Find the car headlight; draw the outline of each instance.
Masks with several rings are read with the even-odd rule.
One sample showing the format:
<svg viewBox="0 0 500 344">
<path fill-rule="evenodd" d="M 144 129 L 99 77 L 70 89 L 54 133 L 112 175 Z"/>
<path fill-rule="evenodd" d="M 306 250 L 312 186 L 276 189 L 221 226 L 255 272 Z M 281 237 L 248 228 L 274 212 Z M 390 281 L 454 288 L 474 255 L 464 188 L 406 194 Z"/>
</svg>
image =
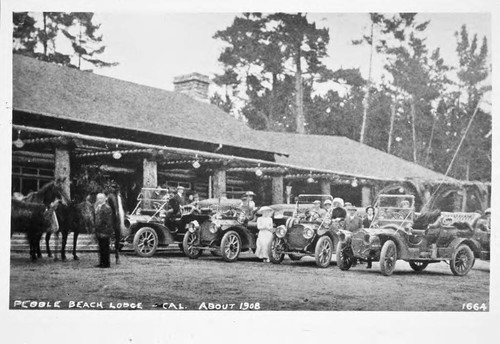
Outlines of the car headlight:
<svg viewBox="0 0 500 344">
<path fill-rule="evenodd" d="M 287 231 L 285 226 L 281 225 L 276 228 L 276 236 L 280 238 L 286 237 L 285 236 Z"/>
<path fill-rule="evenodd" d="M 310 228 L 305 228 L 303 232 L 303 234 L 304 238 L 309 239 L 313 237 L 314 233 L 314 231 Z"/>
<path fill-rule="evenodd" d="M 365 243 L 369 244 L 371 240 L 371 236 L 369 234 L 365 234 L 364 237 L 364 239 Z"/>
<path fill-rule="evenodd" d="M 193 221 L 188 224 L 187 223 L 188 231 L 192 233 L 193 233 L 199 228 L 199 224 L 196 220 L 194 221 Z"/>
<path fill-rule="evenodd" d="M 129 229 L 131 225 L 131 223 L 129 219 L 125 219 L 124 222 L 124 224 L 125 228 Z"/>
<path fill-rule="evenodd" d="M 210 223 L 209 227 L 209 231 L 214 234 L 218 231 L 216 230 L 218 229 L 216 224 L 212 222 L 213 223 Z"/>
</svg>

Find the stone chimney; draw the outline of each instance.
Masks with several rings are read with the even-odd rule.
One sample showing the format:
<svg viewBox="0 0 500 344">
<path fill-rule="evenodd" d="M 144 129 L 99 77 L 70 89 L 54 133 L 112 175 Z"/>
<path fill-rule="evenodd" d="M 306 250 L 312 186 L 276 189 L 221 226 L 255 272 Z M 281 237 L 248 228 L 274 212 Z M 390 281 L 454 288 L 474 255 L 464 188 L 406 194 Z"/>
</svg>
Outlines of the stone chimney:
<svg viewBox="0 0 500 344">
<path fill-rule="evenodd" d="M 181 93 L 185 94 L 197 100 L 204 102 L 209 102 L 208 90 L 210 81 L 208 76 L 197 73 L 192 73 L 190 74 L 178 76 L 174 78 L 174 90 Z"/>
</svg>

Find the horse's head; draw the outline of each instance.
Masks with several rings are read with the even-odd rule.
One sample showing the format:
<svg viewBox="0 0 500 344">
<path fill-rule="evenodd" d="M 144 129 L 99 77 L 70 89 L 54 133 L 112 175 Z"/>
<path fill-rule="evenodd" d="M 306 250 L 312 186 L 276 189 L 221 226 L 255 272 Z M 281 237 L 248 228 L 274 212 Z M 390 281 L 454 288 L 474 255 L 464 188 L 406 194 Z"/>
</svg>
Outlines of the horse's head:
<svg viewBox="0 0 500 344">
<path fill-rule="evenodd" d="M 57 179 L 44 185 L 39 191 L 30 196 L 30 201 L 42 203 L 46 205 L 46 206 L 50 206 L 54 201 L 59 200 L 65 205 L 69 205 L 69 200 L 64 191 L 64 184 L 65 178 L 61 179 Z"/>
</svg>

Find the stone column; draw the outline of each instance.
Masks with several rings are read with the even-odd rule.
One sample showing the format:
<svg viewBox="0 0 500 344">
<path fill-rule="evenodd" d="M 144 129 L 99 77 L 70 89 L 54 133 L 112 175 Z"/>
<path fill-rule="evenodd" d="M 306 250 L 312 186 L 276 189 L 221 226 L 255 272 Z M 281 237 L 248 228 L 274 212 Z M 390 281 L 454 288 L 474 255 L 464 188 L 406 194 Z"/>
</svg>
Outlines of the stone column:
<svg viewBox="0 0 500 344">
<path fill-rule="evenodd" d="M 214 172 L 212 180 L 213 180 L 213 196 L 214 198 L 225 197 L 227 196 L 226 191 L 226 170 L 224 169 L 218 169 L 214 171 Z"/>
<path fill-rule="evenodd" d="M 362 194 L 361 206 L 364 207 L 371 205 L 371 188 L 367 186 L 363 186 L 361 190 Z"/>
<path fill-rule="evenodd" d="M 71 199 L 70 190 L 70 156 L 69 149 L 60 147 L 56 147 L 55 152 L 55 172 L 54 174 L 56 179 L 63 179 L 63 191 L 68 198 Z"/>
<path fill-rule="evenodd" d="M 321 193 L 324 194 L 331 195 L 331 184 L 330 180 L 322 179 L 320 182 L 321 189 Z"/>
<path fill-rule="evenodd" d="M 283 191 L 284 193 L 283 186 L 283 176 L 281 175 L 279 176 L 273 176 L 272 179 L 272 204 L 280 204 L 284 203 L 283 196 Z"/>
<path fill-rule="evenodd" d="M 157 162 L 146 159 L 144 159 L 143 162 L 143 187 L 150 188 L 156 188 L 157 184 Z"/>
</svg>

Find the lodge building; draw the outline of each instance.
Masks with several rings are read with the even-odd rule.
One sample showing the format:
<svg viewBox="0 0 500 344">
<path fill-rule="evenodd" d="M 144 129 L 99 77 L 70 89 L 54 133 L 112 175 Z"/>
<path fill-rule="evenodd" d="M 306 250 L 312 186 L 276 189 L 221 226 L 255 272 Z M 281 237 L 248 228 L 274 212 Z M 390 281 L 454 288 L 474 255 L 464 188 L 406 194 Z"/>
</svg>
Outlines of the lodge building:
<svg viewBox="0 0 500 344">
<path fill-rule="evenodd" d="M 201 198 L 218 197 L 239 198 L 247 189 L 256 192 L 256 204 L 286 203 L 294 200 L 293 196 L 303 193 L 329 193 L 359 206 L 370 206 L 378 193 L 410 193 L 416 196 L 418 209 L 424 205 L 450 211 L 457 210 L 468 211 L 483 210 L 489 206 L 490 187 L 481 183 L 462 182 L 344 137 L 256 131 L 208 102 L 209 79 L 205 76 L 195 73 L 174 78 L 175 92 L 167 91 L 64 67 L 15 54 L 13 60 L 12 163 L 12 192 L 26 193 L 37 190 L 46 182 L 56 177 L 66 177 L 66 192 L 75 198 L 75 177 L 87 167 L 97 168 L 119 184 L 130 210 L 141 187 L 172 186 L 182 185 L 190 192 L 198 192 Z"/>
</svg>

